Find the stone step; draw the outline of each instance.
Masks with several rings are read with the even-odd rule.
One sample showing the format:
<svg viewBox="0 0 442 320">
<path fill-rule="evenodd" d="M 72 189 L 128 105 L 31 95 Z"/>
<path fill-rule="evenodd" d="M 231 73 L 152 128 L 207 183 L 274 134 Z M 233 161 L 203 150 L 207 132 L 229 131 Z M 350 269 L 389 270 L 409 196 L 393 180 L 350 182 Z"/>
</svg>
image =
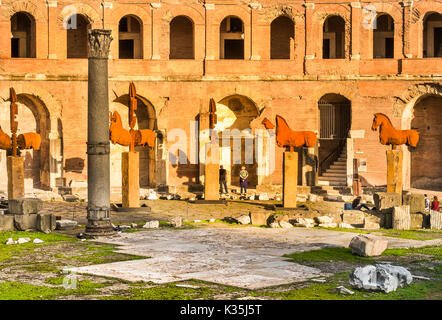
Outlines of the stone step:
<svg viewBox="0 0 442 320">
<path fill-rule="evenodd" d="M 339 163 L 335 164 L 337 163 L 333 164 L 330 167 L 330 169 L 346 169 L 346 165 L 344 162 L 343 164 Z"/>
<path fill-rule="evenodd" d="M 342 174 L 346 175 L 347 171 L 346 168 L 340 168 L 338 169 L 328 169 L 327 168 L 326 173 L 335 173 Z"/>
<path fill-rule="evenodd" d="M 321 176 L 324 177 L 333 177 L 342 178 L 346 178 L 346 174 L 344 171 L 343 173 L 329 172 L 328 171 L 326 172 Z"/>
<path fill-rule="evenodd" d="M 346 186 L 346 181 L 340 182 L 334 181 L 322 180 L 318 180 L 318 185 L 323 186 Z"/>
</svg>

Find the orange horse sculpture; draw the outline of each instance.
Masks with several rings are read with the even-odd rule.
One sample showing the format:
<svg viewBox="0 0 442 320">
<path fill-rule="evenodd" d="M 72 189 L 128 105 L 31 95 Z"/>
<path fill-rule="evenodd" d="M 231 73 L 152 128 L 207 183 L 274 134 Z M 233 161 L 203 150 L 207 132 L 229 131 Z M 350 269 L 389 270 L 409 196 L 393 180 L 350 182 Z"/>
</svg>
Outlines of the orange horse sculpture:
<svg viewBox="0 0 442 320">
<path fill-rule="evenodd" d="M 393 150 L 399 145 L 406 144 L 407 146 L 416 147 L 419 140 L 419 132 L 415 130 L 396 130 L 393 126 L 389 118 L 385 114 L 381 113 L 376 113 L 375 112 L 371 130 L 376 131 L 379 126 L 379 139 L 381 144 L 386 145 L 391 145 Z"/>
<path fill-rule="evenodd" d="M 122 123 L 121 117 L 117 111 L 114 111 L 110 117 L 111 122 L 110 129 L 110 139 L 113 144 L 119 144 L 123 146 L 130 146 L 133 139 L 135 146 L 143 146 L 147 145 L 152 148 L 155 143 L 155 135 L 154 131 L 148 129 L 136 130 L 132 130 L 128 131 L 123 128 Z"/>
<path fill-rule="evenodd" d="M 17 140 L 17 144 L 19 149 L 30 149 L 39 150 L 41 145 L 41 138 L 39 134 L 37 133 L 26 133 L 18 135 Z M 3 131 L 0 126 L 0 149 L 8 150 L 11 149 L 12 145 L 12 140 L 10 136 Z"/>
<path fill-rule="evenodd" d="M 316 134 L 311 131 L 294 131 L 290 129 L 285 119 L 278 115 L 276 115 L 276 142 L 279 147 L 285 147 L 290 148 L 290 151 L 293 151 L 295 147 L 315 147 L 317 140 Z M 266 117 L 262 122 L 266 129 L 272 129 L 275 127 Z"/>
</svg>

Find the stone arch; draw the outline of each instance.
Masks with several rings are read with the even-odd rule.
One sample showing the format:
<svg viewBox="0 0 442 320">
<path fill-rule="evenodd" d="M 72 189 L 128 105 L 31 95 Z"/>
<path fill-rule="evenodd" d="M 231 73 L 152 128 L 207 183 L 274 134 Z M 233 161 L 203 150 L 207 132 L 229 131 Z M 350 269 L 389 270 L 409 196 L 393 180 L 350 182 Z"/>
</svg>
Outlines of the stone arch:
<svg viewBox="0 0 442 320">
<path fill-rule="evenodd" d="M 293 54 L 294 46 L 292 46 L 292 43 L 295 39 L 295 24 L 294 19 L 286 15 L 281 15 L 272 20 L 270 24 L 270 59 L 290 59 Z"/>
<path fill-rule="evenodd" d="M 92 27 L 92 28 L 97 27 L 101 21 L 100 15 L 98 13 L 94 8 L 87 4 L 83 3 L 74 3 L 76 4 L 71 4 L 63 7 L 60 12 L 57 18 L 57 24 L 60 29 L 64 29 L 64 23 L 68 18 L 74 14 L 80 14 L 87 18 Z"/>
<path fill-rule="evenodd" d="M 204 16 L 202 12 L 195 8 L 191 6 L 173 6 L 168 8 L 168 13 L 164 16 L 167 17 L 168 22 L 172 21 L 175 17 L 181 16 L 185 16 L 192 20 L 195 25 L 204 25 Z"/>
<path fill-rule="evenodd" d="M 143 25 L 150 25 L 151 21 L 151 16 L 150 11 L 145 9 L 144 7 L 137 5 L 125 5 L 119 4 L 118 7 L 113 10 L 110 16 L 109 21 L 111 24 L 118 25 L 121 18 L 127 15 L 131 15 L 136 16 L 140 20 Z"/>
<path fill-rule="evenodd" d="M 442 85 L 435 83 L 423 83 L 419 84 L 415 84 L 411 86 L 400 96 L 395 96 L 393 106 L 393 116 L 401 118 L 401 129 L 404 130 L 410 129 L 414 118 L 414 109 L 418 102 L 427 97 L 442 97 Z M 404 188 L 408 188 L 411 187 L 412 156 L 409 148 L 402 146 L 402 149 L 404 153 L 403 160 L 403 174 Z"/>
<path fill-rule="evenodd" d="M 171 20 L 169 24 L 170 28 L 169 34 L 170 38 L 169 53 L 169 59 L 195 59 L 195 24 L 193 20 L 189 17 L 185 15 L 178 15 Z"/>
<path fill-rule="evenodd" d="M 215 12 L 213 19 L 213 24 L 216 25 L 220 25 L 221 23 L 224 19 L 225 18 L 229 16 L 236 16 L 242 20 L 245 26 L 249 25 L 250 15 L 250 11 L 245 8 L 241 6 L 237 6 L 231 7 L 230 6 L 227 8 L 223 8 L 219 10 L 216 9 Z"/>
<path fill-rule="evenodd" d="M 37 23 L 45 23 L 47 19 L 47 15 L 45 10 L 41 10 L 45 6 L 39 6 L 35 0 L 31 1 L 19 0 L 17 1 L 13 1 L 4 4 L 7 13 L 10 19 L 15 13 L 21 12 L 25 12 L 33 16 Z"/>
<path fill-rule="evenodd" d="M 375 7 L 376 11 L 378 14 L 372 16 L 372 20 L 369 22 L 373 23 L 376 18 L 379 14 L 389 14 L 392 18 L 394 20 L 395 24 L 402 24 L 403 15 L 401 6 L 399 5 L 394 4 L 390 3 L 370 3 L 370 7 L 371 6 Z"/>
<path fill-rule="evenodd" d="M 156 131 L 157 135 L 156 143 L 154 148 L 144 147 L 135 147 L 135 151 L 138 151 L 140 156 L 139 165 L 139 182 L 141 188 L 154 187 L 159 184 L 164 184 L 166 177 L 163 155 L 164 151 L 164 138 L 162 132 L 158 130 L 157 116 L 157 112 L 155 107 L 151 100 L 146 98 L 146 95 L 137 92 L 137 108 L 136 112 L 137 120 L 137 125 L 135 129 L 148 129 Z M 129 102 L 128 87 L 127 84 L 125 86 L 121 85 L 121 95 L 114 94 L 116 96 L 111 102 L 110 107 L 110 111 L 118 111 L 122 119 L 123 128 L 129 131 L 128 118 L 128 110 Z M 111 181 L 112 187 L 121 187 L 121 152 L 128 151 L 126 147 L 111 144 L 111 170 L 115 171 L 115 175 Z"/>
<path fill-rule="evenodd" d="M 432 2 L 426 1 L 419 1 L 413 5 L 413 17 L 412 22 L 422 24 L 424 20 L 424 19 L 428 13 L 435 12 L 442 14 L 442 4 L 441 2 L 433 1 Z"/>
</svg>

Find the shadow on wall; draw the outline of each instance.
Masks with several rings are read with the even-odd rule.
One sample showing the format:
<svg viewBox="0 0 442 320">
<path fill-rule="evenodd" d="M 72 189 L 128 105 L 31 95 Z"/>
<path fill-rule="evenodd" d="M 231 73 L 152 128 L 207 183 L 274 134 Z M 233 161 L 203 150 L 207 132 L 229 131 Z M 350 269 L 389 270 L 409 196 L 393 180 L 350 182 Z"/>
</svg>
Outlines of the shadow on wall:
<svg viewBox="0 0 442 320">
<path fill-rule="evenodd" d="M 85 162 L 84 159 L 76 157 L 72 158 L 70 158 L 66 159 L 64 168 L 63 168 L 65 172 L 71 172 L 78 173 L 82 173 L 83 170 L 85 165 L 84 162 Z"/>
<path fill-rule="evenodd" d="M 181 183 L 184 185 L 193 185 L 198 183 L 197 179 L 197 175 L 196 173 L 198 169 L 198 164 L 190 164 L 188 159 L 186 153 L 180 149 L 178 151 L 178 156 L 170 152 L 169 153 L 169 161 L 174 169 L 176 169 L 177 177 L 180 178 L 187 178 L 187 182 Z"/>
</svg>

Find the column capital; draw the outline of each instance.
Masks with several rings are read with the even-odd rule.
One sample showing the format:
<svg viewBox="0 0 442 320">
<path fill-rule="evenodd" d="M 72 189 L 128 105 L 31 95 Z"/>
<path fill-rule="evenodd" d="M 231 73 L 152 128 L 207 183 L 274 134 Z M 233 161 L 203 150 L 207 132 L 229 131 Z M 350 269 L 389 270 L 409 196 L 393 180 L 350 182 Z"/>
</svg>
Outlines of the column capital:
<svg viewBox="0 0 442 320">
<path fill-rule="evenodd" d="M 110 48 L 110 44 L 113 39 L 111 35 L 111 30 L 93 29 L 88 31 L 89 53 L 89 58 L 95 58 L 108 59 Z"/>
<path fill-rule="evenodd" d="M 262 4 L 255 2 L 251 3 L 248 4 L 250 5 L 248 5 L 250 9 L 254 10 L 258 9 L 262 9 Z"/>
<path fill-rule="evenodd" d="M 57 7 L 58 6 L 58 2 L 56 1 L 46 1 L 46 7 L 53 8 Z M 0 3 L 1 5 L 1 0 Z"/>
<path fill-rule="evenodd" d="M 411 0 L 405 0 L 407 1 L 402 1 L 401 3 L 403 7 L 412 7 L 413 5 L 413 1 Z"/>
<path fill-rule="evenodd" d="M 361 8 L 361 3 L 359 2 L 351 2 L 350 5 L 352 8 Z"/>
<path fill-rule="evenodd" d="M 215 10 L 215 4 L 211 3 L 205 3 L 204 6 L 205 9 L 208 10 Z"/>
<path fill-rule="evenodd" d="M 103 8 L 108 9 L 112 9 L 113 7 L 113 3 L 111 2 L 102 2 L 101 5 Z"/>
<path fill-rule="evenodd" d="M 303 6 L 307 9 L 313 9 L 315 8 L 315 4 L 313 3 L 304 3 Z"/>
<path fill-rule="evenodd" d="M 160 2 L 156 3 L 150 3 L 151 8 L 154 9 L 160 9 L 162 5 L 161 4 Z"/>
</svg>

